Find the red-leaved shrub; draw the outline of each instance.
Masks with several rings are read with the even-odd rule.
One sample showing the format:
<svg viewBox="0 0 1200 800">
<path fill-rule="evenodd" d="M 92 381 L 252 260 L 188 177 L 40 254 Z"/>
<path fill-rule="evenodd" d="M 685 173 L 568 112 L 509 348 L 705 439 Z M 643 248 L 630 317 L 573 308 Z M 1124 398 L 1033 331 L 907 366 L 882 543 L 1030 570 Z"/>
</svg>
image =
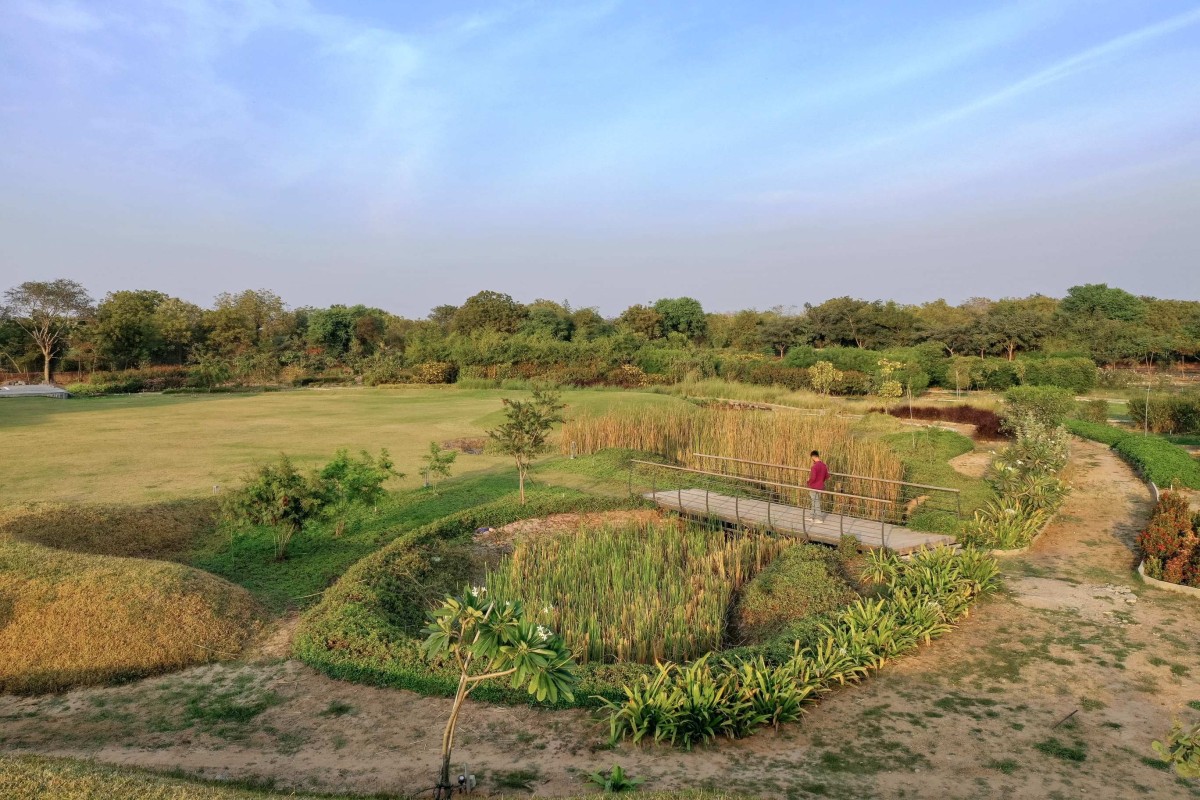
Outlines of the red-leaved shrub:
<svg viewBox="0 0 1200 800">
<path fill-rule="evenodd" d="M 1002 418 L 994 412 L 969 405 L 949 405 L 945 406 L 912 406 L 911 411 L 911 418 L 926 421 L 943 421 L 976 426 L 974 438 L 981 440 L 994 440 L 1011 438 L 1011 434 L 1002 428 Z M 874 412 L 888 413 L 898 418 L 905 419 L 910 417 L 910 410 L 907 405 L 901 405 L 890 409 L 874 408 Z"/>
</svg>

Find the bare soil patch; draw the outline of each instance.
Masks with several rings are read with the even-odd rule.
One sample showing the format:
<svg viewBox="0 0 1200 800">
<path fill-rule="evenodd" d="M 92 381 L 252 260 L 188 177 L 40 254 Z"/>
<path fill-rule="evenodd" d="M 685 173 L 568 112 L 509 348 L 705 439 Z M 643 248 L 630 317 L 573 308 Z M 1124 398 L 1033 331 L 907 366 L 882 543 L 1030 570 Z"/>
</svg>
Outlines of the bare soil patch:
<svg viewBox="0 0 1200 800">
<path fill-rule="evenodd" d="M 949 463 L 957 472 L 971 478 L 982 478 L 986 475 L 992 461 L 992 454 L 987 450 L 974 450 L 951 459 Z"/>
<path fill-rule="evenodd" d="M 520 520 L 498 528 L 490 528 L 476 534 L 474 538 L 476 544 L 494 548 L 509 549 L 516 540 L 523 537 L 553 534 L 580 530 L 582 526 L 619 525 L 627 524 L 636 525 L 646 524 L 661 519 L 663 514 L 656 510 L 620 510 L 615 511 L 588 513 L 566 513 L 540 518 Z"/>
<path fill-rule="evenodd" d="M 1007 584 L 949 636 L 884 669 L 865 683 L 837 691 L 809 710 L 802 724 L 684 753 L 667 746 L 607 745 L 603 722 L 587 711 L 559 712 L 468 703 L 461 725 L 454 766 L 480 776 L 480 794 L 487 795 L 522 770 L 537 796 L 577 795 L 589 791 L 580 775 L 619 763 L 654 789 L 714 787 L 770 797 L 1051 798 L 1200 798 L 1200 787 L 1180 781 L 1154 761 L 1149 741 L 1166 733 L 1172 717 L 1200 718 L 1187 704 L 1200 699 L 1200 602 L 1146 587 L 1134 575 L 1133 538 L 1150 511 L 1146 488 L 1106 447 L 1078 441 L 1073 448 L 1075 490 L 1055 520 L 1027 554 L 1004 561 Z M 418 792 L 431 785 L 449 700 L 334 681 L 291 662 L 208 666 L 130 685 L 33 698 L 0 697 L 0 749 L 95 758 L 110 763 L 182 770 L 207 777 L 270 779 L 280 786 L 362 792 Z M 271 697 L 260 713 L 238 723 L 193 716 L 198 703 L 235 690 L 244 703 Z M 578 525 L 579 519 L 562 519 L 518 534 Z"/>
</svg>

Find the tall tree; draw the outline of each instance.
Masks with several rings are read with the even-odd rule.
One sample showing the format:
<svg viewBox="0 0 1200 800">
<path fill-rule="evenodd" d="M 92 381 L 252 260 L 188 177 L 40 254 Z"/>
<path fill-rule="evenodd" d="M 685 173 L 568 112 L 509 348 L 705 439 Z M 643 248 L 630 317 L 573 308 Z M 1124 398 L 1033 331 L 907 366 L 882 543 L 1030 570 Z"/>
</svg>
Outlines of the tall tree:
<svg viewBox="0 0 1200 800">
<path fill-rule="evenodd" d="M 4 317 L 13 321 L 31 337 L 43 357 L 43 376 L 46 383 L 51 383 L 53 359 L 70 334 L 92 310 L 92 301 L 85 288 L 77 282 L 65 279 L 58 279 L 50 282 L 26 282 L 5 292 Z"/>
<path fill-rule="evenodd" d="M 164 293 L 148 290 L 126 290 L 109 293 L 97 308 L 94 322 L 90 327 L 93 340 L 101 358 L 116 368 L 123 369 L 150 361 L 161 354 L 164 344 L 156 316 L 157 309 L 168 298 Z"/>
<path fill-rule="evenodd" d="M 662 338 L 665 334 L 663 317 L 658 311 L 640 304 L 636 304 L 626 309 L 620 316 L 617 321 L 618 326 L 626 330 L 652 340 Z"/>
<path fill-rule="evenodd" d="M 1097 316 L 1102 318 L 1130 322 L 1140 322 L 1146 318 L 1146 305 L 1144 301 L 1124 290 L 1101 283 L 1076 286 L 1070 288 L 1060 304 L 1060 311 L 1069 316 Z"/>
<path fill-rule="evenodd" d="M 291 332 L 293 321 L 280 297 L 272 292 L 260 289 L 244 291 L 238 294 L 224 293 L 216 297 L 215 308 L 206 315 L 206 323 L 211 330 L 208 341 L 226 357 L 241 355 L 255 351 L 266 351 L 276 344 L 283 342 Z"/>
<path fill-rule="evenodd" d="M 526 317 L 525 308 L 510 296 L 499 292 L 484 290 L 467 299 L 455 313 L 451 325 L 451 330 L 456 333 L 469 334 L 482 330 L 489 330 L 509 334 L 516 332 Z"/>
<path fill-rule="evenodd" d="M 984 330 L 996 346 L 1004 351 L 1009 361 L 1014 360 L 1016 350 L 1028 350 L 1036 348 L 1051 330 L 1051 321 L 1053 310 L 1053 301 L 1040 295 L 1035 295 L 1028 298 L 999 300 L 989 308 L 984 318 Z"/>
<path fill-rule="evenodd" d="M 695 299 L 688 297 L 664 298 L 655 302 L 653 309 L 661 315 L 665 333 L 679 333 L 693 340 L 703 339 L 707 332 L 707 320 L 701 304 Z"/>
<path fill-rule="evenodd" d="M 867 347 L 867 340 L 875 337 L 874 304 L 846 296 L 828 300 L 816 306 L 805 304 L 806 314 L 810 336 L 815 344 L 822 346 L 838 345 L 843 346 Z"/>
</svg>

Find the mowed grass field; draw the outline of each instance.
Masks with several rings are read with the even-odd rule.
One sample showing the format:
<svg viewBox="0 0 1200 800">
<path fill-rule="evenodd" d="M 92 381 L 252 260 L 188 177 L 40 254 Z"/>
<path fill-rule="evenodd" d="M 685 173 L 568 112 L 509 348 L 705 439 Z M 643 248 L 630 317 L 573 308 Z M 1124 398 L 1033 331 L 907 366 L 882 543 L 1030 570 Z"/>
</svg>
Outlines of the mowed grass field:
<svg viewBox="0 0 1200 800">
<path fill-rule="evenodd" d="M 144 503 L 212 495 L 214 484 L 227 487 L 238 482 L 253 465 L 285 453 L 305 467 L 325 462 L 340 448 L 376 450 L 387 447 L 406 480 L 390 482 L 393 489 L 419 485 L 420 456 L 428 451 L 429 442 L 479 436 L 502 420 L 502 397 L 525 397 L 529 393 L 503 390 L 460 390 L 450 385 L 293 391 L 239 395 L 140 395 L 59 401 L 40 398 L 6 399 L 0 407 L 0 505 L 31 501 L 78 503 Z M 680 398 L 640 392 L 570 391 L 563 394 L 569 413 L 683 404 Z M 455 474 L 463 475 L 508 464 L 507 459 L 491 455 L 462 455 L 455 465 Z"/>
</svg>

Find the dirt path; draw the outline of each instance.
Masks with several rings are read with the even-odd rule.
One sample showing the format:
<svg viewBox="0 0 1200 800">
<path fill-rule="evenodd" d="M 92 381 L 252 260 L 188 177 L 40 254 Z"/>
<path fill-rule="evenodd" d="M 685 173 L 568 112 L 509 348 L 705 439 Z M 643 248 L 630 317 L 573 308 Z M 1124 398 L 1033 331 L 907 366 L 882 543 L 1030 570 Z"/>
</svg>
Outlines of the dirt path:
<svg viewBox="0 0 1200 800">
<path fill-rule="evenodd" d="M 465 712 L 455 759 L 477 775 L 484 790 L 555 796 L 587 792 L 581 774 L 618 763 L 656 789 L 698 786 L 733 788 L 764 796 L 956 798 L 997 797 L 1200 798 L 1200 786 L 1186 785 L 1154 763 L 1149 741 L 1166 733 L 1173 715 L 1200 718 L 1186 703 L 1200 701 L 1200 602 L 1146 588 L 1133 577 L 1132 540 L 1150 508 L 1147 490 L 1108 449 L 1081 441 L 1074 448 L 1075 489 L 1056 521 L 1028 554 L 1006 562 L 1006 590 L 982 604 L 958 631 L 858 686 L 839 691 L 808 712 L 803 724 L 682 754 L 668 747 L 607 747 L 604 728 L 585 713 L 474 705 Z M 295 662 L 276 659 L 229 666 L 211 666 L 126 686 L 29 699 L 0 697 L 0 749 L 94 758 L 106 762 L 185 771 L 208 777 L 255 777 L 284 786 L 362 792 L 415 792 L 431 785 L 448 701 L 332 681 Z M 239 721 L 246 707 L 262 712 Z"/>
</svg>

